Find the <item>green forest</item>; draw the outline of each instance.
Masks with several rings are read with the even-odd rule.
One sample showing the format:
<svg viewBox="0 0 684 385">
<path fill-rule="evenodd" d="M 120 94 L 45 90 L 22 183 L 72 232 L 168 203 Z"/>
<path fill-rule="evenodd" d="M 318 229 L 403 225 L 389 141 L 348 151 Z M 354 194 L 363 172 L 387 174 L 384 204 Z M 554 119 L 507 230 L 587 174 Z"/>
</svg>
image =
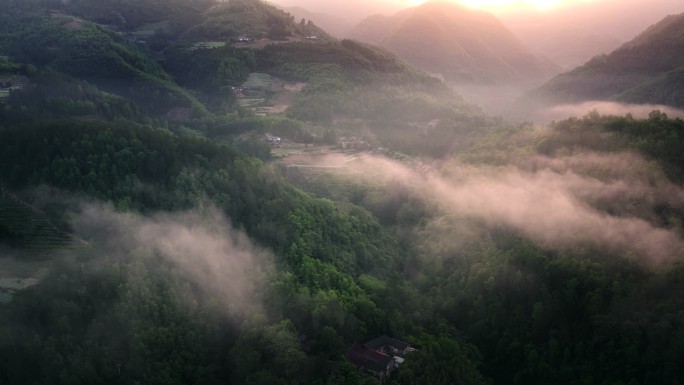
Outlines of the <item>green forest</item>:
<svg viewBox="0 0 684 385">
<path fill-rule="evenodd" d="M 336 40 L 314 25 L 262 1 L 98 0 L 46 1 L 0 0 L 0 88 L 0 176 L 0 384 L 612 384 L 679 384 L 683 382 L 684 334 L 684 120 L 654 110 L 645 118 L 588 113 L 542 126 L 509 122 L 485 114 L 438 79 L 408 65 L 386 50 L 350 40 Z M 381 376 L 357 364 L 349 351 L 379 336 L 389 336 L 412 348 Z M 243 102 L 262 98 L 265 107 L 288 106 L 283 112 L 266 113 Z M 287 158 L 312 156 L 321 164 L 303 165 Z M 245 86 L 253 73 L 271 85 Z M 344 167 L 324 164 L 329 155 L 344 158 Z"/>
</svg>

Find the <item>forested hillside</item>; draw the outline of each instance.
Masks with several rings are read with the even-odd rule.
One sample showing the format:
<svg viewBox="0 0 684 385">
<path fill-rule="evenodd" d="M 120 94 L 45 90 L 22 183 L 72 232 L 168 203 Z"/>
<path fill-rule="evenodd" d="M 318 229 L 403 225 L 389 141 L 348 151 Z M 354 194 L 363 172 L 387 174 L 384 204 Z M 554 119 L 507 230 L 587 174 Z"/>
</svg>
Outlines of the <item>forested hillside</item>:
<svg viewBox="0 0 684 385">
<path fill-rule="evenodd" d="M 591 113 L 542 128 L 490 118 L 439 81 L 381 48 L 349 40 L 336 41 L 307 21 L 302 22 L 260 0 L 206 1 L 89 1 L 53 2 L 0 0 L 0 357 L 0 384 L 579 384 L 677 384 L 684 376 L 680 361 L 684 354 L 682 265 L 684 205 L 683 121 L 655 111 L 647 119 Z M 395 341 L 402 346 L 401 358 L 366 350 L 371 341 Z M 353 352 L 366 352 L 363 363 Z M 378 370 L 370 358 L 385 364 Z"/>
<path fill-rule="evenodd" d="M 523 98 L 523 102 L 545 106 L 560 103 L 573 103 L 591 100 L 609 100 L 632 103 L 642 103 L 659 104 L 677 107 L 684 107 L 684 100 L 682 96 L 682 54 L 684 50 L 684 38 L 681 33 L 684 28 L 684 14 L 669 16 L 647 29 L 638 36 L 609 54 L 595 57 L 582 66 L 556 77 L 541 87 L 530 92 Z"/>
</svg>

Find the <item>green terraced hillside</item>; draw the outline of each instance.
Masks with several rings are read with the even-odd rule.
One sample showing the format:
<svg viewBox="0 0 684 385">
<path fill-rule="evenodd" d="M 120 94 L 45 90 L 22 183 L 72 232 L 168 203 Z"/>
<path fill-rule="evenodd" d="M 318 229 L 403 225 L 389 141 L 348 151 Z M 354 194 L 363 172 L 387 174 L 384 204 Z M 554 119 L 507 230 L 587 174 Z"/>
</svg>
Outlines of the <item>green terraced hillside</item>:
<svg viewBox="0 0 684 385">
<path fill-rule="evenodd" d="M 0 188 L 0 243 L 5 243 L 13 247 L 23 249 L 35 255 L 45 255 L 62 248 L 75 246 L 79 243 L 70 235 L 58 229 L 50 222 L 46 216 L 15 196 L 5 191 Z"/>
</svg>

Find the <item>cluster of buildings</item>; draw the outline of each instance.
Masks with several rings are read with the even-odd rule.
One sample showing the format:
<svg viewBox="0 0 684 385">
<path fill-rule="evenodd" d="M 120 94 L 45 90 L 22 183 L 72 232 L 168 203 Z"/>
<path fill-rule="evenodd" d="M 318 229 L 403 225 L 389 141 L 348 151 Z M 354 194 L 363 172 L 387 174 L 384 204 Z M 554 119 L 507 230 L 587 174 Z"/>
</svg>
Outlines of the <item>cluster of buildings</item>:
<svg viewBox="0 0 684 385">
<path fill-rule="evenodd" d="M 372 147 L 368 143 L 354 136 L 348 138 L 344 137 L 339 139 L 337 142 L 337 147 L 344 150 L 349 150 L 362 151 L 370 149 Z"/>
<path fill-rule="evenodd" d="M 2 103 L 3 98 L 9 96 L 10 92 L 20 90 L 25 87 L 28 83 L 28 78 L 20 75 L 11 75 L 7 76 L 0 76 L 0 103 Z"/>
<path fill-rule="evenodd" d="M 232 38 L 231 40 L 232 42 L 241 43 L 250 43 L 254 41 L 256 39 L 245 36 L 239 36 L 235 38 Z"/>
</svg>

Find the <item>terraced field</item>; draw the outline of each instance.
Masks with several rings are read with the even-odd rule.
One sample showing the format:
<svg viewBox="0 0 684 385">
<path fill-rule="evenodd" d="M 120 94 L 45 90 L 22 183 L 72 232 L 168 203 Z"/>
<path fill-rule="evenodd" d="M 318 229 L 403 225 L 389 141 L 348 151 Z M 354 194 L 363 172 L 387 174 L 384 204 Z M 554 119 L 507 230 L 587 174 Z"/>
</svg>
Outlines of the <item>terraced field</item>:
<svg viewBox="0 0 684 385">
<path fill-rule="evenodd" d="M 33 208 L 13 195 L 0 190 L 0 235 L 3 235 L 11 246 L 24 250 L 33 255 L 42 256 L 49 254 L 58 249 L 77 246 L 78 242 L 71 236 L 52 225 L 46 216 Z"/>
<path fill-rule="evenodd" d="M 239 99 L 238 97 L 238 103 L 241 107 L 246 108 L 256 108 L 260 106 L 265 102 L 265 98 L 240 97 Z"/>
<path fill-rule="evenodd" d="M 246 81 L 240 88 L 240 90 L 237 95 L 238 104 L 242 107 L 251 110 L 259 115 L 264 115 L 263 111 L 257 111 L 257 109 L 266 107 L 266 95 L 271 89 L 273 83 L 273 79 L 270 75 L 261 73 L 251 73 Z"/>
<path fill-rule="evenodd" d="M 288 83 L 282 80 L 264 73 L 251 73 L 246 81 L 241 86 L 236 88 L 237 101 L 240 106 L 253 112 L 258 116 L 263 116 L 283 113 L 294 103 L 296 96 L 304 87 L 307 83 Z"/>
<path fill-rule="evenodd" d="M 192 46 L 188 49 L 192 51 L 200 49 L 214 49 L 223 47 L 227 44 L 225 42 L 215 41 L 205 41 L 201 42 L 198 42 L 192 45 Z"/>
<path fill-rule="evenodd" d="M 6 303 L 12 300 L 16 292 L 36 284 L 46 273 L 53 260 L 52 256 L 58 251 L 78 247 L 82 242 L 55 227 L 44 214 L 22 201 L 12 194 L 5 192 L 0 187 L 0 303 Z"/>
<path fill-rule="evenodd" d="M 251 73 L 248 78 L 242 86 L 244 88 L 253 88 L 270 89 L 273 83 L 273 79 L 270 75 L 263 73 Z"/>
</svg>

